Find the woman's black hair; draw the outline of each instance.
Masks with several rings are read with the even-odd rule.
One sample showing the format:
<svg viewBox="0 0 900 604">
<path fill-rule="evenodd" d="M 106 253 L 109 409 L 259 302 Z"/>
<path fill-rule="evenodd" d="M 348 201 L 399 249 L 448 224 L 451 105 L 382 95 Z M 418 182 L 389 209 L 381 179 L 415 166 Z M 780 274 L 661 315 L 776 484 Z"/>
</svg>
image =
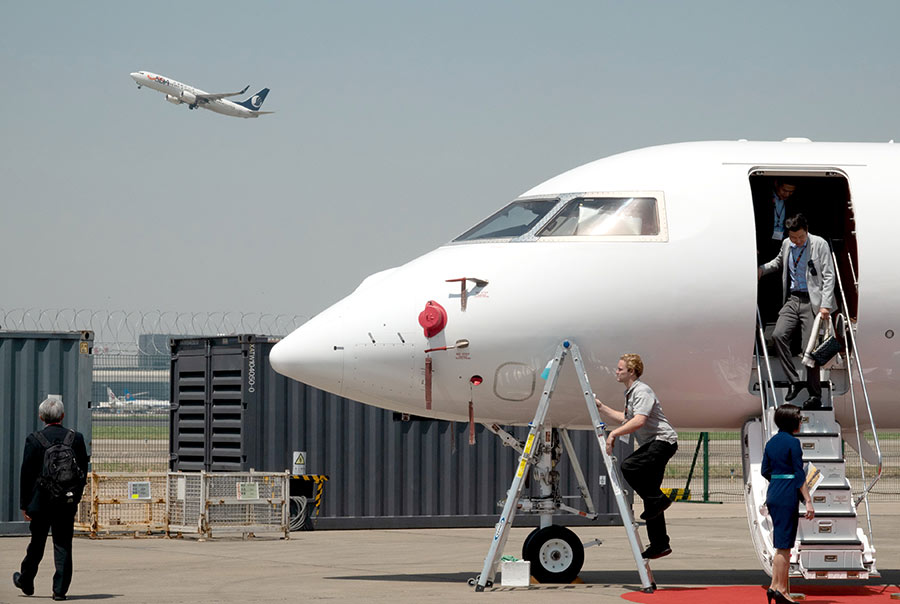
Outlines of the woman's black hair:
<svg viewBox="0 0 900 604">
<path fill-rule="evenodd" d="M 774 421 L 777 427 L 781 430 L 792 434 L 798 431 L 801 419 L 800 408 L 792 404 L 783 404 L 774 412 Z"/>
</svg>

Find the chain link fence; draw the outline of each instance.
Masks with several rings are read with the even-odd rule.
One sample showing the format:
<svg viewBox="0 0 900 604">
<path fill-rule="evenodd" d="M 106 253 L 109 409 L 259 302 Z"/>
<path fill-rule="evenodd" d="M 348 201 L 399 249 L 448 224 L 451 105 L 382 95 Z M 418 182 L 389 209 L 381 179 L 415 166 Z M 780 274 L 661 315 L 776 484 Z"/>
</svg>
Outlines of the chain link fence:
<svg viewBox="0 0 900 604">
<path fill-rule="evenodd" d="M 168 338 L 174 336 L 184 337 L 244 333 L 267 334 L 288 334 L 309 319 L 303 315 L 296 315 L 231 311 L 183 312 L 152 310 L 137 311 L 80 309 L 0 308 L 0 326 L 7 330 L 34 331 L 70 331 L 89 330 L 94 332 L 94 354 L 141 353 L 147 355 L 168 355 Z"/>
<path fill-rule="evenodd" d="M 102 354 L 94 356 L 92 399 L 92 468 L 99 472 L 164 472 L 168 470 L 169 400 L 169 355 L 125 354 Z"/>
<path fill-rule="evenodd" d="M 690 489 L 692 501 L 704 501 L 728 503 L 743 503 L 742 453 L 739 432 L 710 432 L 708 439 L 708 456 L 704 457 L 704 448 L 700 440 L 701 432 L 680 432 L 679 437 L 679 449 L 667 466 L 663 488 Z M 900 432 L 878 432 L 883 458 L 883 475 L 869 495 L 870 501 L 900 501 Z M 864 465 L 865 481 L 861 470 L 859 455 L 844 442 L 844 454 L 846 462 L 846 473 L 855 494 L 860 494 L 874 476 L 875 466 Z M 690 469 L 696 451 L 697 459 L 692 475 Z M 869 443 L 873 442 L 872 434 L 868 433 L 865 438 Z"/>
</svg>

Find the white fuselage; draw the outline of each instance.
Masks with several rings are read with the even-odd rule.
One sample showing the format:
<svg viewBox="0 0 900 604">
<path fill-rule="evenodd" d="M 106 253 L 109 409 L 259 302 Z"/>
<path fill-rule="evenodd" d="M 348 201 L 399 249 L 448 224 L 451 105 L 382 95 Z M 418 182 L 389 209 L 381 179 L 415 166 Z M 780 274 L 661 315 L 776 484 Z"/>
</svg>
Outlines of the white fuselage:
<svg viewBox="0 0 900 604">
<path fill-rule="evenodd" d="M 129 74 L 139 86 L 146 86 L 163 93 L 175 101 L 190 105 L 194 105 L 193 99 L 200 95 L 208 94 L 207 92 L 164 76 L 144 71 L 140 71 Z M 209 102 L 197 104 L 195 106 L 218 113 L 234 117 L 251 118 L 257 118 L 259 113 L 241 106 L 227 99 L 218 99 Z"/>
<path fill-rule="evenodd" d="M 450 243 L 404 265 L 369 277 L 356 291 L 296 330 L 273 349 L 270 362 L 279 372 L 322 389 L 375 406 L 421 416 L 466 421 L 471 399 L 476 421 L 523 425 L 532 419 L 543 387 L 541 373 L 561 340 L 568 337 L 579 344 L 594 392 L 611 406 L 622 409 L 623 391 L 613 375 L 618 358 L 625 352 L 639 352 L 645 363 L 644 379 L 655 390 L 671 423 L 679 429 L 736 429 L 761 411 L 760 398 L 750 390 L 756 327 L 757 265 L 755 225 L 748 174 L 753 170 L 838 171 L 845 175 L 851 191 L 858 248 L 858 341 L 877 428 L 900 428 L 900 347 L 889 332 L 900 334 L 900 289 L 893 264 L 900 255 L 900 239 L 895 232 L 900 214 L 899 148 L 889 144 L 710 142 L 660 146 L 617 155 L 571 170 L 528 191 L 523 197 L 549 198 L 571 194 L 618 192 L 634 195 L 651 192 L 665 202 L 661 217 L 665 236 L 653 241 L 610 237 L 561 237 Z M 590 420 L 571 364 L 563 372 L 548 416 L 554 426 L 588 427 Z M 427 339 L 417 318 L 430 299 L 447 309 L 446 328 Z M 466 277 L 489 282 L 479 289 L 470 280 L 466 310 L 461 309 L 460 283 L 446 281 Z M 432 410 L 425 409 L 425 356 L 432 357 Z M 849 396 L 835 397 L 838 419 L 852 413 Z M 425 350 L 452 344 L 467 339 L 468 347 L 425 354 Z M 474 375 L 484 379 L 480 386 L 470 383 Z"/>
</svg>

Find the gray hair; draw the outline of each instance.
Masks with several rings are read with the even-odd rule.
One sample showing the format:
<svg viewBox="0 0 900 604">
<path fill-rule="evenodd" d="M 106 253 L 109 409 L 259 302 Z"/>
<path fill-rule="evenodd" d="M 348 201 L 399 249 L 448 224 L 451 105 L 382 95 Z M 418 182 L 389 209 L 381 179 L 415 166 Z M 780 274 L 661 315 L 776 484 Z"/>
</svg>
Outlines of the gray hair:
<svg viewBox="0 0 900 604">
<path fill-rule="evenodd" d="M 39 417 L 43 422 L 48 424 L 60 422 L 64 415 L 64 406 L 62 401 L 58 399 L 47 398 L 39 405 Z"/>
</svg>

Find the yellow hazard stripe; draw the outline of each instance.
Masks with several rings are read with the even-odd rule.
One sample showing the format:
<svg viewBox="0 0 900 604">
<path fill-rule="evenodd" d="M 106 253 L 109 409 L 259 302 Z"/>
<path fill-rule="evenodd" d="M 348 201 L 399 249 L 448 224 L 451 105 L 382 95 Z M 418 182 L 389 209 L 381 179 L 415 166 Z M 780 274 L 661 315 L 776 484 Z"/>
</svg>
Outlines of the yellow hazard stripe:
<svg viewBox="0 0 900 604">
<path fill-rule="evenodd" d="M 678 488 L 666 488 L 661 490 L 670 500 L 675 501 L 686 501 L 691 499 L 691 493 L 690 489 Z"/>
<path fill-rule="evenodd" d="M 319 512 L 322 499 L 324 492 L 324 483 L 329 480 L 328 475 L 292 475 L 292 478 L 297 479 L 301 479 L 305 481 L 312 481 L 315 483 L 316 487 L 314 498 L 315 503 L 313 519 L 317 517 Z"/>
</svg>

